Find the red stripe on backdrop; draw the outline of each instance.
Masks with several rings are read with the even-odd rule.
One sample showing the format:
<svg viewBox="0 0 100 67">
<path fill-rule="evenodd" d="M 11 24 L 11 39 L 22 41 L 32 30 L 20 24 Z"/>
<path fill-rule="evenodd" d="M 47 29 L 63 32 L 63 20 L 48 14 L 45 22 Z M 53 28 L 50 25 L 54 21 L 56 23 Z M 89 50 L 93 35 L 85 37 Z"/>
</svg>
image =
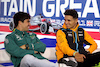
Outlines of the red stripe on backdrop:
<svg viewBox="0 0 100 67">
<path fill-rule="evenodd" d="M 87 31 L 91 36 L 92 38 L 96 40 L 100 40 L 100 33 L 99 32 L 95 32 Z M 9 26 L 0 26 L 0 31 L 5 32 L 13 32 L 9 30 Z M 50 32 L 50 34 L 44 34 L 37 32 L 33 32 L 39 35 L 46 35 L 51 36 L 55 36 L 55 34 Z"/>
<path fill-rule="evenodd" d="M 30 29 L 34 29 L 40 26 L 36 25 L 32 25 L 31 24 Z"/>
<path fill-rule="evenodd" d="M 0 44 L 3 44 L 5 42 L 0 42 Z"/>
<path fill-rule="evenodd" d="M 9 26 L 0 26 L 0 31 L 7 32 L 12 32 L 9 30 Z"/>
<path fill-rule="evenodd" d="M 91 36 L 93 39 L 100 40 L 100 33 L 98 32 L 93 32 L 87 31 Z"/>
</svg>

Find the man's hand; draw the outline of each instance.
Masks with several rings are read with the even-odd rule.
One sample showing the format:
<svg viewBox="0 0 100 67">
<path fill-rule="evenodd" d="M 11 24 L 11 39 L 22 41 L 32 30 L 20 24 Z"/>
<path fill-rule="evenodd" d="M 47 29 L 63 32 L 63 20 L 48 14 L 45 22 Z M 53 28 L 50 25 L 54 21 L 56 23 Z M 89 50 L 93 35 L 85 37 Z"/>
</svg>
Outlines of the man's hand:
<svg viewBox="0 0 100 67">
<path fill-rule="evenodd" d="M 20 47 L 20 48 L 25 49 L 26 49 L 26 45 L 25 44 L 21 46 Z M 28 48 L 29 50 L 29 47 Z"/>
<path fill-rule="evenodd" d="M 35 54 L 39 52 L 38 51 L 34 51 Z"/>
<path fill-rule="evenodd" d="M 86 60 L 86 56 L 82 54 L 79 54 L 78 51 L 75 55 L 75 58 L 77 62 L 84 62 L 84 57 Z"/>
<path fill-rule="evenodd" d="M 26 45 L 21 45 L 23 46 L 19 46 L 21 47 L 19 48 L 26 49 Z M 39 52 L 38 51 L 34 51 L 35 54 Z M 28 47 L 28 49 L 29 49 L 29 48 Z"/>
<path fill-rule="evenodd" d="M 19 46 L 21 47 L 19 48 L 26 49 L 26 45 L 21 45 L 23 46 Z"/>
</svg>

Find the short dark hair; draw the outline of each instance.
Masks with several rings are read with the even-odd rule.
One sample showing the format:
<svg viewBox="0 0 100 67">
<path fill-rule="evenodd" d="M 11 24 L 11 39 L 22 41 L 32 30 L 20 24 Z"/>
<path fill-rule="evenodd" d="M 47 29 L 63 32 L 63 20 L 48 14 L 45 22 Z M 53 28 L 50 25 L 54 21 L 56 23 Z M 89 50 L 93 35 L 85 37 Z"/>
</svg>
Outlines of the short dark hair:
<svg viewBox="0 0 100 67">
<path fill-rule="evenodd" d="M 26 19 L 30 19 L 30 15 L 28 13 L 22 12 L 17 12 L 13 17 L 14 25 L 15 23 L 15 29 L 18 25 L 18 21 L 22 21 L 22 22 Z"/>
<path fill-rule="evenodd" d="M 74 17 L 72 18 L 76 18 L 74 19 L 78 18 L 78 14 L 76 10 L 74 9 L 67 9 L 64 13 L 64 15 L 70 15 Z"/>
</svg>

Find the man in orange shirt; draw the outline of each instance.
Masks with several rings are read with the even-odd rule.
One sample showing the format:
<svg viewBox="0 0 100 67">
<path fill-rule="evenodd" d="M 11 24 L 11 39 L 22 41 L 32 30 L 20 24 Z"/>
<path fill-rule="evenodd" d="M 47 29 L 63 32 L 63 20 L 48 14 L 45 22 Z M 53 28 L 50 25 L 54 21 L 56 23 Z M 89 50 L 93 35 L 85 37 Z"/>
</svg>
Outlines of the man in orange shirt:
<svg viewBox="0 0 100 67">
<path fill-rule="evenodd" d="M 93 51 L 97 49 L 97 45 L 95 41 L 91 37 L 84 29 L 79 27 L 78 20 L 78 15 L 77 11 L 76 11 L 73 9 L 70 9 L 66 10 L 64 14 L 65 16 L 64 21 L 65 19 L 65 21 L 62 28 L 57 31 L 56 40 L 57 40 L 56 49 L 57 50 L 56 53 L 58 62 L 61 62 L 66 64 L 67 63 L 61 61 L 65 61 L 64 58 L 70 57 L 74 57 L 77 62 L 78 62 L 78 66 L 76 67 L 89 67 L 93 66 L 99 62 L 100 58 L 100 52 L 99 52 L 92 54 Z M 83 44 L 90 45 L 90 48 L 87 50 L 84 49 Z"/>
</svg>

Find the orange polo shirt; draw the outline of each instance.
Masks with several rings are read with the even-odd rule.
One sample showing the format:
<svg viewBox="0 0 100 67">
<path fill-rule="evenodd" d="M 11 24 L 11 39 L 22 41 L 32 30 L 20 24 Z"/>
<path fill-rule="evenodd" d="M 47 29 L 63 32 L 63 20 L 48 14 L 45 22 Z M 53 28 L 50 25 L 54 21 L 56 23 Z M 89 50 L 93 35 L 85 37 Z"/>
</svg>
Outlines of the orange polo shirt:
<svg viewBox="0 0 100 67">
<path fill-rule="evenodd" d="M 74 50 L 69 47 L 69 46 L 68 42 L 66 38 L 66 34 L 61 30 L 58 30 L 56 35 L 56 39 L 57 43 L 56 44 L 56 48 L 57 52 L 56 50 L 57 60 L 58 60 L 64 57 L 62 56 L 65 54 L 67 54 L 69 56 L 73 56 L 73 53 L 76 51 Z M 96 48 L 97 50 L 97 45 L 93 38 L 84 30 L 84 40 L 85 40 L 91 44 L 93 45 L 90 45 L 89 49 L 87 50 L 90 51 L 91 54 Z M 80 24 L 78 24 L 75 29 L 71 29 L 71 30 L 76 31 L 78 29 L 79 25 Z M 62 27 L 66 29 L 67 29 L 65 24 L 64 23 Z"/>
</svg>

